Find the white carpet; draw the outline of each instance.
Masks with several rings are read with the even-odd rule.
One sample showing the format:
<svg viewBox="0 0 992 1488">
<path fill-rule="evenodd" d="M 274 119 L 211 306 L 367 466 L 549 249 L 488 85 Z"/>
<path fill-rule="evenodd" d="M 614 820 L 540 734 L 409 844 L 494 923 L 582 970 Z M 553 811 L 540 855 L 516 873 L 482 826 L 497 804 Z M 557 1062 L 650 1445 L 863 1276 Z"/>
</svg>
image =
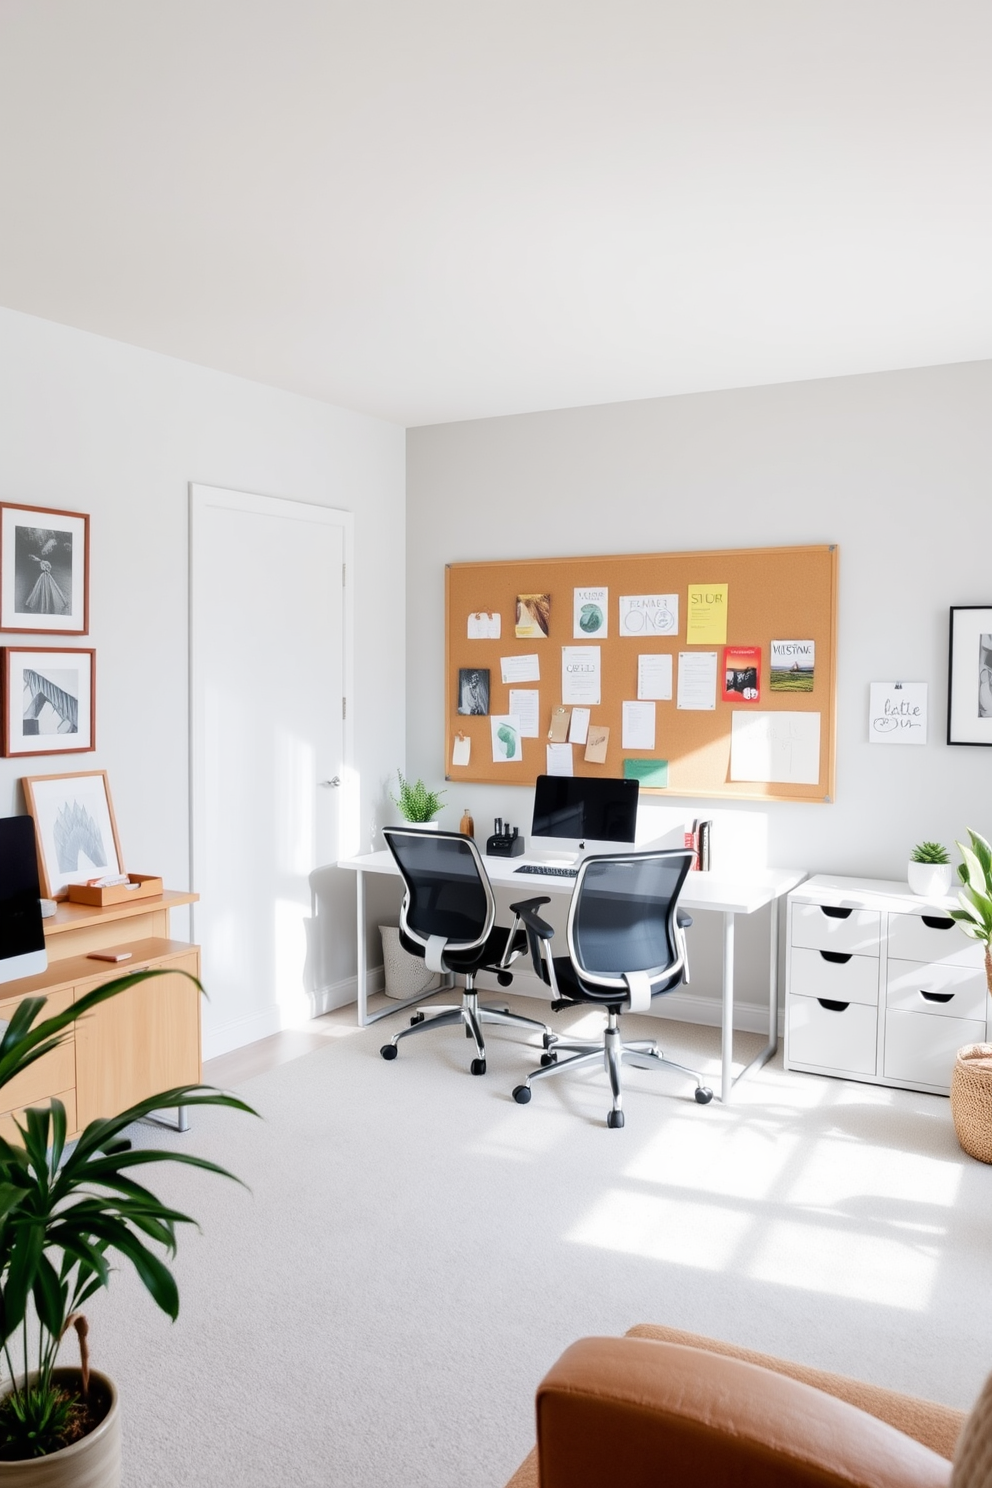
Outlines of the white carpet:
<svg viewBox="0 0 992 1488">
<path fill-rule="evenodd" d="M 992 1362 L 992 1171 L 961 1154 L 945 1099 L 787 1073 L 774 1064 L 741 1084 L 730 1107 L 695 1105 L 690 1081 L 629 1070 L 624 1130 L 606 1129 L 606 1079 L 594 1074 L 541 1082 L 526 1108 L 512 1103 L 509 1090 L 537 1060 L 508 1033 L 489 1036 L 489 1074 L 479 1079 L 466 1073 L 472 1046 L 451 1030 L 406 1040 L 393 1064 L 377 1056 L 390 1022 L 361 1032 L 339 1023 L 326 1048 L 245 1083 L 242 1090 L 265 1120 L 208 1110 L 183 1139 L 144 1126 L 138 1140 L 209 1155 L 243 1176 L 253 1192 L 181 1169 L 155 1182 L 204 1226 L 186 1236 L 179 1262 L 183 1314 L 172 1328 L 124 1273 L 90 1306 L 93 1361 L 117 1378 L 125 1409 L 125 1488 L 319 1488 L 498 1488 L 531 1447 L 534 1385 L 566 1343 L 587 1333 L 617 1334 L 641 1320 L 689 1328 L 962 1406 L 969 1406 Z M 716 1073 L 717 1031 L 650 1021 L 674 1055 Z M 629 1037 L 646 1023 L 627 1018 Z"/>
</svg>

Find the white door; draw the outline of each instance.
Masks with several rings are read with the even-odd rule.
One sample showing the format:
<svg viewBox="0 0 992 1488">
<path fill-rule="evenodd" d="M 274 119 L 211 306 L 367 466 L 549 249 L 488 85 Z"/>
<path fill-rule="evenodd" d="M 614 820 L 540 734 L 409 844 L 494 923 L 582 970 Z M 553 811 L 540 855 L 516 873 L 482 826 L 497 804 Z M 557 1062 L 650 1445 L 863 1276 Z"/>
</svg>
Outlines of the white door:
<svg viewBox="0 0 992 1488">
<path fill-rule="evenodd" d="M 345 757 L 346 630 L 345 575 L 351 532 L 351 515 L 315 505 L 191 485 L 191 823 L 192 887 L 201 895 L 194 917 L 195 935 L 203 947 L 203 979 L 209 998 L 203 1006 L 204 1052 L 208 1057 L 296 1023 L 312 1011 L 304 987 L 310 871 L 338 858 Z"/>
</svg>

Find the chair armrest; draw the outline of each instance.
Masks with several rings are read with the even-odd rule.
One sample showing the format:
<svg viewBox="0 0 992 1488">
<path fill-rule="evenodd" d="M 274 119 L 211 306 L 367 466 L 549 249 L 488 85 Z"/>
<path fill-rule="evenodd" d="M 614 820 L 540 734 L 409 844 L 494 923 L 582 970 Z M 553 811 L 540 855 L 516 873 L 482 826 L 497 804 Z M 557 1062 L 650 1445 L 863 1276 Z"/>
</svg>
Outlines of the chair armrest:
<svg viewBox="0 0 992 1488">
<path fill-rule="evenodd" d="M 551 940 L 554 935 L 554 929 L 536 913 L 537 908 L 550 902 L 550 896 L 534 898 L 509 905 L 512 912 L 520 918 L 526 927 L 542 940 Z"/>
<path fill-rule="evenodd" d="M 693 923 L 692 916 L 681 908 L 677 910 L 677 923 L 679 927 L 684 928 L 691 927 Z"/>
<path fill-rule="evenodd" d="M 642 1339 L 592 1338 L 569 1347 L 542 1382 L 536 1395 L 541 1488 L 658 1488 L 741 1488 L 742 1484 L 761 1484 L 763 1488 L 948 1488 L 952 1464 L 910 1438 L 843 1401 L 752 1364 L 683 1346 Z"/>
</svg>

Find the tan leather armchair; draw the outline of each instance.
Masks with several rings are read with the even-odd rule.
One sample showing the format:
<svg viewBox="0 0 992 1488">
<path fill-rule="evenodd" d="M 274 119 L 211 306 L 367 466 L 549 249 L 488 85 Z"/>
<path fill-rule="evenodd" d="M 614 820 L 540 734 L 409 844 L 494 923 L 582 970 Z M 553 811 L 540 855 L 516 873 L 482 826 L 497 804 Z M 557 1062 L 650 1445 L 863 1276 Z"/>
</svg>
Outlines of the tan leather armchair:
<svg viewBox="0 0 992 1488">
<path fill-rule="evenodd" d="M 642 1324 L 623 1338 L 584 1338 L 566 1350 L 539 1386 L 536 1398 L 538 1445 L 506 1488 L 657 1488 L 863 1488 L 949 1488 L 955 1447 L 967 1417 L 962 1411 L 677 1330 Z"/>
</svg>

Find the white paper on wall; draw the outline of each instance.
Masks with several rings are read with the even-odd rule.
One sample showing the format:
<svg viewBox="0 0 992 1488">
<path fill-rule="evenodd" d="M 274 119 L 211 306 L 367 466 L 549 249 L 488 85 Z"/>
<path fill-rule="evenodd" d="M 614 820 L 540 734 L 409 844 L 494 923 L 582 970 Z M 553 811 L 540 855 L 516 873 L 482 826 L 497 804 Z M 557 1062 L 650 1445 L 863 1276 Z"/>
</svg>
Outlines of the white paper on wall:
<svg viewBox="0 0 992 1488">
<path fill-rule="evenodd" d="M 739 710 L 732 713 L 731 760 L 730 773 L 732 781 L 817 785 L 819 780 L 820 726 L 820 712 L 776 712 Z"/>
<path fill-rule="evenodd" d="M 928 683 L 870 683 L 869 734 L 870 744 L 925 744 L 927 740 L 928 718 Z"/>
</svg>

